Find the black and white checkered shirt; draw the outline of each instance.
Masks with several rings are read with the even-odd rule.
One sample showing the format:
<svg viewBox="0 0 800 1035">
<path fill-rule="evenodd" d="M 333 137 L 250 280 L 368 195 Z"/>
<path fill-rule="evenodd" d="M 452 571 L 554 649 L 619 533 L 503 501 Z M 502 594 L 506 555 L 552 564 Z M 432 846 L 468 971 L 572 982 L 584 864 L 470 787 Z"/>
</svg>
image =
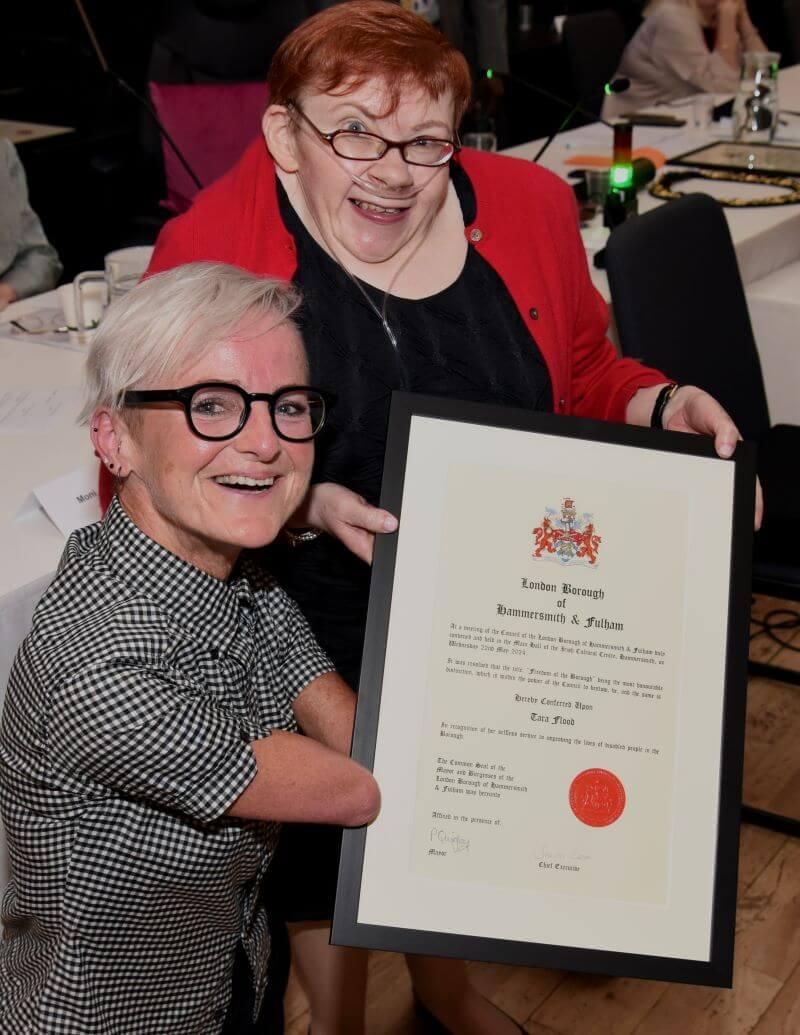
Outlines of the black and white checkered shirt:
<svg viewBox="0 0 800 1035">
<path fill-rule="evenodd" d="M 140 531 L 115 499 L 103 521 L 71 535 L 56 578 L 41 601 L 12 670 L 0 733 L 0 805 L 10 847 L 12 878 L 1 904 L 5 935 L 0 945 L 0 1030 L 6 1035 L 110 1035 L 218 1033 L 229 1003 L 233 954 L 240 938 L 252 968 L 258 1006 L 264 987 L 270 935 L 257 891 L 277 841 L 277 825 L 233 819 L 223 815 L 257 773 L 250 742 L 276 729 L 295 730 L 292 701 L 313 679 L 333 669 L 294 604 L 269 576 L 243 562 L 239 573 L 225 584 L 175 557 Z"/>
</svg>

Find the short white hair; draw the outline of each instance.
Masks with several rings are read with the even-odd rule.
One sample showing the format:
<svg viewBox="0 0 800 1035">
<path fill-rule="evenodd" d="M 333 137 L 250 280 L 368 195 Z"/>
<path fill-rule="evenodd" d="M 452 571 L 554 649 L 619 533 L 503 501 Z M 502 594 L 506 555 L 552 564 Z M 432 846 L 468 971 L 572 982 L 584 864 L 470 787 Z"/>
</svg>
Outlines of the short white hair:
<svg viewBox="0 0 800 1035">
<path fill-rule="evenodd" d="M 125 391 L 136 386 L 158 383 L 190 362 L 198 360 L 207 349 L 242 332 L 250 320 L 254 322 L 268 315 L 274 317 L 274 326 L 288 323 L 300 332 L 292 317 L 301 304 L 301 294 L 289 283 L 273 278 L 261 277 L 232 266 L 219 263 L 199 262 L 181 266 L 150 277 L 113 302 L 105 314 L 90 346 L 85 373 L 85 401 L 79 420 L 86 423 L 100 406 L 118 410 L 124 405 Z"/>
</svg>

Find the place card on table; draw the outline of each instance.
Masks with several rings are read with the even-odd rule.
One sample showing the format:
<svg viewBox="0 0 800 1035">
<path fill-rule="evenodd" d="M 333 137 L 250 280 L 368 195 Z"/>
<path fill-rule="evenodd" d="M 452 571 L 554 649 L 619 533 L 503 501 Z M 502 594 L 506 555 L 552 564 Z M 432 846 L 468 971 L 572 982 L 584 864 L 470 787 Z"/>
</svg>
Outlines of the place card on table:
<svg viewBox="0 0 800 1035">
<path fill-rule="evenodd" d="M 101 512 L 97 488 L 98 478 L 98 464 L 88 464 L 50 481 L 34 489 L 18 512 L 16 520 L 23 520 L 42 510 L 63 535 L 67 536 L 76 529 L 101 520 Z"/>
</svg>

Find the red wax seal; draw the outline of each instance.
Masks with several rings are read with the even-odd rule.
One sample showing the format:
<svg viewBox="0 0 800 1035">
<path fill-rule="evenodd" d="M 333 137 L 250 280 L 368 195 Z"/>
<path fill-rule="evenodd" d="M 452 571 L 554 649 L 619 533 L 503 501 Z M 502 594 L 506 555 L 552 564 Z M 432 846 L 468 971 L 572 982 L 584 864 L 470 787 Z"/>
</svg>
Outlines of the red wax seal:
<svg viewBox="0 0 800 1035">
<path fill-rule="evenodd" d="M 626 798 L 624 787 L 618 777 L 609 771 L 601 768 L 592 768 L 579 773 L 572 782 L 569 792 L 569 802 L 574 815 L 584 824 L 594 827 L 603 827 L 614 823 L 620 816 L 625 808 Z"/>
</svg>

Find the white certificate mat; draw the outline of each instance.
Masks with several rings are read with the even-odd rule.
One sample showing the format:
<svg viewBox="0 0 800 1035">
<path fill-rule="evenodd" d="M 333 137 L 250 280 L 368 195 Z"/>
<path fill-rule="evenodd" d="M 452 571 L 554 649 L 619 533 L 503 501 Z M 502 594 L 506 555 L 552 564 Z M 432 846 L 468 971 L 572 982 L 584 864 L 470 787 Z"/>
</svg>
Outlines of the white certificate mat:
<svg viewBox="0 0 800 1035">
<path fill-rule="evenodd" d="M 730 981 L 745 675 L 747 590 L 753 482 L 751 455 L 723 462 L 698 438 L 398 394 L 394 402 L 382 504 L 400 515 L 400 533 L 376 554 L 354 755 L 372 767 L 382 792 L 382 813 L 368 831 L 349 832 L 345 838 L 334 931 L 335 942 L 718 984 Z"/>
</svg>

